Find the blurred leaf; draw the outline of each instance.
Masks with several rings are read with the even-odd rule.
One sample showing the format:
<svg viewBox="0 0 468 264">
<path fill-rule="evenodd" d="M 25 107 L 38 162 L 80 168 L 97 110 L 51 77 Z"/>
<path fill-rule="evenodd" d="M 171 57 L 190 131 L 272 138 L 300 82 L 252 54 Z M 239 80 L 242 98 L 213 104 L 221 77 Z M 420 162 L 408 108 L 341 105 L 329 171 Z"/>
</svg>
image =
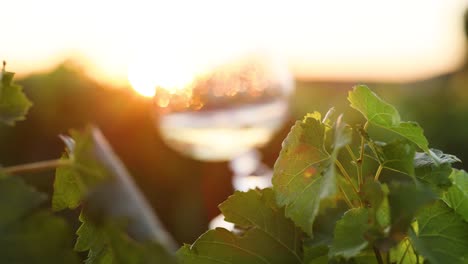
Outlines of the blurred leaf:
<svg viewBox="0 0 468 264">
<path fill-rule="evenodd" d="M 64 220 L 45 211 L 38 210 L 39 205 L 46 200 L 46 196 L 27 185 L 19 177 L 10 177 L 2 175 L 0 177 L 0 253 L 3 263 L 45 263 L 78 263 L 77 257 L 72 250 L 72 244 L 73 238 L 72 233 L 67 224 Z"/>
<path fill-rule="evenodd" d="M 83 223 L 77 231 L 78 237 L 77 241 L 75 245 L 75 250 L 80 251 L 89 251 L 86 264 L 136 264 L 159 263 L 175 263 L 175 258 L 170 255 L 158 244 L 150 242 L 142 243 L 138 243 L 126 235 L 122 230 L 122 226 L 116 223 L 112 223 L 108 222 L 97 225 L 88 220 L 82 213 L 79 220 Z"/>
<path fill-rule="evenodd" d="M 335 122 L 334 137 L 333 147 L 334 153 L 331 154 L 337 155 L 337 152 L 343 147 L 344 147 L 352 141 L 352 131 L 350 127 L 345 123 L 343 121 L 343 115 L 340 115 L 337 119 L 336 124 Z"/>
<path fill-rule="evenodd" d="M 82 181 L 80 177 L 80 173 L 76 169 L 71 166 L 65 166 L 60 167 L 56 169 L 54 185 L 54 190 L 52 202 L 52 206 L 53 210 L 61 210 L 67 208 L 73 209 L 79 206 L 82 200 L 86 193 L 86 187 Z M 66 160 L 68 159 L 65 155 L 61 160 Z"/>
<path fill-rule="evenodd" d="M 418 168 L 420 167 L 424 167 L 432 165 L 437 165 L 432 157 L 426 153 L 416 152 L 415 157 L 414 166 Z M 450 164 L 454 163 L 461 162 L 460 159 L 455 156 L 450 154 L 446 154 L 439 150 L 435 149 L 431 149 L 432 153 L 438 157 L 438 161 L 442 164 L 446 163 Z"/>
<path fill-rule="evenodd" d="M 390 208 L 391 229 L 390 232 L 391 239 L 396 242 L 400 241 L 405 237 L 410 226 L 415 216 L 419 210 L 436 199 L 435 195 L 429 188 L 423 187 L 425 186 L 406 182 L 392 182 L 389 186 L 390 191 L 388 197 Z"/>
<path fill-rule="evenodd" d="M 455 264 L 460 263 L 467 263 L 468 257 L 468 223 L 463 220 L 460 216 L 442 202 L 440 201 L 422 210 L 417 217 L 419 229 L 417 233 L 411 232 L 410 237 L 416 251 L 432 264 L 447 263 Z"/>
<path fill-rule="evenodd" d="M 73 152 L 69 154 L 65 154 L 62 158 L 63 160 L 70 159 L 72 163 L 69 165 L 60 166 L 56 171 L 54 186 L 54 191 L 52 199 L 52 204 L 53 210 L 62 210 L 66 208 L 73 209 L 80 205 L 82 201 L 87 194 L 91 187 L 108 177 L 108 173 L 104 166 L 100 163 L 95 154 L 95 148 L 91 133 L 91 129 L 89 128 L 82 133 L 75 131 L 70 132 L 75 143 L 73 148 Z"/>
<path fill-rule="evenodd" d="M 0 75 L 0 122 L 11 126 L 15 124 L 16 121 L 24 120 L 27 113 L 32 104 L 25 95 L 22 90 L 22 87 L 12 83 L 14 73 L 10 72 L 3 71 Z"/>
<path fill-rule="evenodd" d="M 457 213 L 466 221 L 468 222 L 468 173 L 462 170 L 453 169 L 452 173 L 450 176 L 453 182 L 453 184 L 448 190 L 445 194 L 443 199 L 449 207 L 450 207 Z"/>
<path fill-rule="evenodd" d="M 423 129 L 416 123 L 412 122 L 406 122 L 402 121 L 398 112 L 394 107 L 381 99 L 365 85 L 359 85 L 354 87 L 353 91 L 349 92 L 348 99 L 352 107 L 362 113 L 369 123 L 394 132 L 400 135 L 414 143 L 426 152 L 429 152 L 428 142 L 423 133 Z"/>
<path fill-rule="evenodd" d="M 275 204 L 273 192 L 270 188 L 262 190 L 251 190 L 247 192 L 236 192 L 225 201 L 220 207 L 226 217 L 226 221 L 230 221 L 247 231 L 240 235 L 237 235 L 221 228 L 208 231 L 195 241 L 193 245 L 185 245 L 176 253 L 181 263 L 245 263 L 302 263 L 302 250 L 301 233 L 291 220 L 285 218 L 283 209 L 279 209 Z"/>
<path fill-rule="evenodd" d="M 28 214 L 31 210 L 36 208 L 47 199 L 46 195 L 39 192 L 24 183 L 22 179 L 18 177 L 12 177 L 0 174 L 0 229 L 6 228 L 9 224 L 14 222 Z"/>
<path fill-rule="evenodd" d="M 333 242 L 330 251 L 329 256 L 338 257 L 340 256 L 348 259 L 357 255 L 368 246 L 368 241 L 363 237 L 369 228 L 368 223 L 368 210 L 364 208 L 353 208 L 346 212 L 341 219 L 336 223 Z"/>
<path fill-rule="evenodd" d="M 24 263 L 35 264 L 50 263 L 54 264 L 71 263 L 69 264 L 79 263 L 77 255 L 72 249 L 73 234 L 65 221 L 60 218 L 43 211 L 31 215 L 26 218 L 20 220 L 0 231 L 0 252 L 3 263 Z"/>
<path fill-rule="evenodd" d="M 320 200 L 326 200 L 332 198 L 337 194 L 338 190 L 337 174 L 334 163 L 337 161 L 339 152 L 341 148 L 342 148 L 351 142 L 352 131 L 349 126 L 342 121 L 342 115 L 340 115 L 335 123 L 332 131 L 333 133 L 333 140 L 331 144 L 333 148 L 329 162 L 330 164 L 328 168 L 324 173 L 320 191 Z M 350 185 L 347 181 L 345 185 Z"/>
<path fill-rule="evenodd" d="M 419 179 L 428 184 L 437 188 L 445 189 L 451 186 L 452 183 L 449 177 L 452 172 L 452 168 L 451 164 L 457 162 L 461 162 L 458 158 L 452 155 L 446 154 L 439 150 L 431 149 L 431 150 L 438 158 L 437 164 L 432 157 L 426 153 L 416 153 L 414 162 L 416 171 L 416 175 Z"/>
</svg>

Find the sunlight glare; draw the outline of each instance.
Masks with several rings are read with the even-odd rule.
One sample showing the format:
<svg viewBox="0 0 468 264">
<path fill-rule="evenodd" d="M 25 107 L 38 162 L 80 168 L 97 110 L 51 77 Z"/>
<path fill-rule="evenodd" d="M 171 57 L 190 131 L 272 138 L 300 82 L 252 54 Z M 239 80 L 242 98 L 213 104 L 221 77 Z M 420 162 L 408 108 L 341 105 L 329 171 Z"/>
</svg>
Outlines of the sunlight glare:
<svg viewBox="0 0 468 264">
<path fill-rule="evenodd" d="M 4 40 L 0 46 L 1 59 L 9 61 L 10 69 L 23 74 L 54 67 L 63 58 L 87 58 L 86 67 L 94 79 L 126 86 L 128 79 L 142 94 L 149 95 L 153 93 L 155 84 L 167 87 L 177 86 L 193 77 L 192 61 L 205 62 L 244 48 L 262 49 L 266 47 L 287 60 L 296 78 L 311 79 L 343 80 L 408 81 L 444 73 L 456 69 L 463 61 L 466 46 L 462 23 L 463 12 L 467 6 L 466 0 L 413 0 L 377 1 L 373 0 L 351 1 L 330 0 L 324 1 L 257 1 L 241 0 L 227 3 L 223 1 L 208 0 L 192 1 L 98 1 L 84 0 L 70 8 L 68 1 L 50 0 L 15 0 L 2 3 L 2 10 L 15 10 L 2 14 L 2 19 L 12 25 L 4 28 L 3 36 L 13 36 Z M 184 62 L 177 59 L 178 45 L 196 55 L 195 61 L 181 56 Z M 154 50 L 159 50 L 160 54 L 154 57 Z"/>
<path fill-rule="evenodd" d="M 137 55 L 135 59 L 130 63 L 128 71 L 128 79 L 133 89 L 141 95 L 146 97 L 150 97 L 154 96 L 157 87 L 162 88 L 173 94 L 182 89 L 186 88 L 197 76 L 203 72 L 204 68 L 190 53 L 182 48 L 172 47 L 161 47 L 160 44 L 156 50 L 151 44 L 140 47 L 141 55 Z"/>
</svg>

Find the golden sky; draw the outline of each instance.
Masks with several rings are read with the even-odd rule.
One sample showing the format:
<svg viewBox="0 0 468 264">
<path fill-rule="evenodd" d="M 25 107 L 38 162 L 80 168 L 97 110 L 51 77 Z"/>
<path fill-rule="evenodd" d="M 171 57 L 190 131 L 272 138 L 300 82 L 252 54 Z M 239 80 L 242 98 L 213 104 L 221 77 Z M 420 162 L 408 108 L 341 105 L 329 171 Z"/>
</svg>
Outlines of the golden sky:
<svg viewBox="0 0 468 264">
<path fill-rule="evenodd" d="M 461 63 L 465 49 L 462 18 L 465 9 L 468 5 L 467 0 L 403 0 L 381 1 L 377 0 L 269 1 L 223 1 L 219 0 L 169 1 L 114 0 L 110 1 L 84 0 L 78 1 L 56 0 L 5 0 L 2 4 L 2 32 L 0 36 L 0 58 L 8 61 L 8 69 L 23 74 L 51 68 L 65 58 L 76 58 L 94 78 L 104 82 L 111 81 L 118 85 L 126 85 L 129 71 L 157 83 L 166 81 L 161 76 L 181 79 L 206 66 L 247 52 L 266 51 L 284 60 L 297 78 L 322 79 L 402 81 L 423 78 L 455 69 Z"/>
</svg>

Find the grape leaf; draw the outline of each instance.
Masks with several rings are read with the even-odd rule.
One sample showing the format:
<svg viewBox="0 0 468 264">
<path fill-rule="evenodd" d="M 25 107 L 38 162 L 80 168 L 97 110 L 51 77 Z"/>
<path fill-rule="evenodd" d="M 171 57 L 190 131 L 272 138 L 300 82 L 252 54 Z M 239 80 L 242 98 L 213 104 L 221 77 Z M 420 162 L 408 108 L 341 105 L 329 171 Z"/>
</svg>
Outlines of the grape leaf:
<svg viewBox="0 0 468 264">
<path fill-rule="evenodd" d="M 52 208 L 57 211 L 67 208 L 73 209 L 79 206 L 82 200 L 86 193 L 86 187 L 82 181 L 80 177 L 80 173 L 76 169 L 71 166 L 64 165 L 66 166 L 61 166 L 56 169 L 56 174 L 54 184 L 54 190 L 52 202 Z M 63 156 L 61 160 L 68 160 L 67 156 Z"/>
<path fill-rule="evenodd" d="M 328 128 L 326 124 L 322 123 L 320 114 L 316 112 L 306 116 L 302 122 L 297 121 L 284 141 L 279 157 L 274 166 L 274 173 L 272 181 L 277 203 L 281 206 L 285 206 L 286 217 L 290 218 L 304 231 L 311 236 L 314 219 L 319 211 L 321 201 L 326 199 L 335 195 L 337 190 L 336 175 L 334 165 L 339 149 L 348 143 L 351 137 L 349 128 L 341 121 L 341 117 L 336 121 L 333 137 L 333 144 L 334 148 L 331 156 L 327 151 L 325 147 L 325 135 Z"/>
<path fill-rule="evenodd" d="M 12 83 L 14 74 L 15 73 L 3 71 L 0 75 L 0 122 L 11 126 L 15 124 L 16 121 L 24 120 L 27 113 L 32 104 L 25 95 L 22 90 L 22 87 Z"/>
<path fill-rule="evenodd" d="M 419 168 L 420 167 L 424 167 L 433 165 L 437 165 L 432 157 L 426 153 L 422 152 L 417 152 L 415 155 L 414 165 Z M 438 158 L 439 163 L 443 164 L 448 163 L 446 164 L 451 164 L 456 163 L 461 161 L 459 158 L 455 156 L 450 154 L 446 154 L 439 150 L 435 149 L 431 149 L 432 153 L 435 154 Z"/>
<path fill-rule="evenodd" d="M 381 184 L 377 181 L 366 181 L 361 188 L 361 192 L 362 198 L 364 202 L 367 206 L 369 211 L 369 215 L 373 222 L 379 224 L 378 218 L 377 217 L 380 212 L 382 203 L 386 200 L 386 194 L 383 189 Z"/>
<path fill-rule="evenodd" d="M 418 233 L 410 232 L 410 238 L 417 252 L 432 264 L 447 263 L 455 264 L 460 263 L 467 263 L 468 259 L 468 223 L 463 220 L 462 217 L 457 214 L 443 202 L 439 201 L 434 204 L 422 210 L 417 217 L 418 225 Z"/>
<path fill-rule="evenodd" d="M 219 206 L 221 211 L 225 217 L 226 221 L 233 223 L 243 228 L 249 228 L 254 227 L 264 232 L 273 238 L 279 244 L 283 246 L 284 255 L 289 254 L 292 259 L 300 260 L 301 251 L 300 246 L 301 231 L 296 228 L 289 219 L 283 217 L 284 211 L 276 207 L 273 191 L 270 189 L 265 189 L 261 191 L 257 190 L 253 190 L 244 193 L 240 192 L 236 192 Z M 272 219 L 269 221 L 264 221 L 267 219 Z"/>
<path fill-rule="evenodd" d="M 334 257 L 343 257 L 347 259 L 358 255 L 364 249 L 368 246 L 368 242 L 364 236 L 368 229 L 368 220 L 369 216 L 367 208 L 352 208 L 343 215 L 342 219 L 337 222 L 335 227 L 333 243 L 332 243 L 329 254 Z"/>
<path fill-rule="evenodd" d="M 46 200 L 46 196 L 27 185 L 19 178 L 0 175 L 0 254 L 3 262 L 8 263 L 44 263 L 44 259 L 49 263 L 78 263 L 77 257 L 72 250 L 72 243 L 73 239 L 71 230 L 64 220 L 51 214 L 44 210 L 39 210 L 39 206 Z M 43 243 L 45 238 L 48 243 Z"/>
<path fill-rule="evenodd" d="M 285 206 L 286 216 L 290 218 L 307 233 L 311 236 L 313 222 L 319 208 L 321 186 L 323 178 L 321 175 L 325 172 L 330 157 L 324 148 L 325 124 L 321 123 L 320 118 L 308 117 L 303 122 L 297 121 L 284 141 L 282 149 L 274 166 L 274 173 L 272 181 L 277 201 L 280 206 Z"/>
<path fill-rule="evenodd" d="M 404 239 L 396 246 L 390 249 L 390 257 L 391 263 L 408 264 L 423 263 L 422 258 L 422 257 L 417 255 L 414 250 L 409 239 Z M 419 257 L 419 262 L 418 260 Z"/>
<path fill-rule="evenodd" d="M 333 241 L 333 235 L 336 223 L 338 221 L 342 218 L 343 214 L 349 209 L 344 202 L 340 202 L 336 208 L 327 208 L 320 214 L 319 214 L 314 222 L 313 230 L 314 236 L 313 238 L 305 238 L 303 243 L 304 253 L 304 263 L 329 263 L 328 252 L 331 245 Z"/>
<path fill-rule="evenodd" d="M 121 225 L 112 222 L 108 222 L 96 224 L 85 217 L 83 213 L 80 216 L 81 225 L 77 232 L 78 238 L 74 249 L 81 252 L 88 251 L 88 257 L 85 264 L 135 264 L 162 263 L 175 264 L 175 258 L 170 255 L 158 244 L 150 242 L 142 243 L 137 243 L 125 234 Z"/>
<path fill-rule="evenodd" d="M 72 164 L 60 166 L 56 171 L 54 186 L 54 191 L 52 199 L 52 206 L 54 211 L 62 210 L 66 208 L 73 209 L 80 205 L 82 201 L 92 186 L 94 186 L 108 177 L 108 173 L 104 166 L 100 163 L 95 154 L 94 144 L 90 127 L 82 133 L 75 131 L 70 132 L 75 143 L 71 153 L 64 154 L 63 159 L 70 159 Z"/>
<path fill-rule="evenodd" d="M 445 194 L 443 199 L 449 207 L 450 207 L 457 213 L 462 216 L 464 220 L 468 222 L 468 173 L 462 170 L 453 169 L 453 171 L 450 177 L 454 183 L 448 190 Z"/>
<path fill-rule="evenodd" d="M 414 176 L 414 161 L 415 151 L 414 147 L 406 142 L 402 141 L 394 141 L 389 143 L 382 147 L 383 154 L 384 156 L 383 167 L 390 170 L 405 174 L 405 175 Z"/>
<path fill-rule="evenodd" d="M 246 192 L 236 192 L 225 201 L 220 207 L 227 220 L 232 222 L 246 231 L 242 235 L 237 235 L 222 228 L 208 231 L 195 241 L 193 245 L 185 245 L 176 253 L 181 263 L 185 264 L 192 263 L 286 263 L 302 263 L 302 251 L 301 233 L 291 220 L 284 217 L 284 210 L 276 206 L 272 189 L 252 190 Z"/>
<path fill-rule="evenodd" d="M 452 172 L 452 168 L 451 164 L 460 161 L 456 156 L 445 154 L 442 151 L 434 149 L 430 149 L 438 158 L 437 164 L 432 157 L 426 153 L 416 153 L 414 161 L 416 172 L 416 176 L 422 181 L 434 187 L 442 189 L 446 189 L 452 185 L 452 183 L 449 177 Z"/>
<path fill-rule="evenodd" d="M 390 238 L 397 242 L 402 240 L 406 235 L 416 213 L 422 208 L 436 199 L 435 195 L 430 189 L 425 187 L 422 185 L 417 185 L 413 183 L 403 182 L 392 182 L 389 186 L 390 191 L 388 195 L 388 199 L 390 207 L 390 217 L 391 221 Z"/>
<path fill-rule="evenodd" d="M 353 91 L 349 92 L 348 100 L 351 104 L 351 107 L 362 113 L 369 123 L 394 132 L 400 135 L 414 143 L 427 153 L 429 153 L 428 142 L 423 133 L 423 129 L 416 123 L 412 122 L 403 122 L 396 108 L 381 99 L 365 85 L 359 85 L 354 87 Z"/>
</svg>

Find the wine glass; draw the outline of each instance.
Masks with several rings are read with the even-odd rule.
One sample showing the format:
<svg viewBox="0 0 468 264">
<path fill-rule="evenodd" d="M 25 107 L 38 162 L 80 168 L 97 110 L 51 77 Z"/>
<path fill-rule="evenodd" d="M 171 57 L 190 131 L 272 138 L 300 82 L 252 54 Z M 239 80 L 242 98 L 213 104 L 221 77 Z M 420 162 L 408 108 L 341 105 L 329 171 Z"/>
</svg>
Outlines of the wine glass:
<svg viewBox="0 0 468 264">
<path fill-rule="evenodd" d="M 219 64 L 207 71 L 196 76 L 189 84 L 179 87 L 157 87 L 154 99 L 155 113 L 159 118 L 157 125 L 163 140 L 173 149 L 182 154 L 201 161 L 230 161 L 230 167 L 233 172 L 233 184 L 235 189 L 245 191 L 254 187 L 264 188 L 271 185 L 272 170 L 260 162 L 262 155 L 255 149 L 268 143 L 276 132 L 280 129 L 287 119 L 289 98 L 294 87 L 292 78 L 284 64 L 271 56 L 252 54 Z M 221 216 L 217 216 L 209 226 L 221 226 L 227 227 Z"/>
</svg>

